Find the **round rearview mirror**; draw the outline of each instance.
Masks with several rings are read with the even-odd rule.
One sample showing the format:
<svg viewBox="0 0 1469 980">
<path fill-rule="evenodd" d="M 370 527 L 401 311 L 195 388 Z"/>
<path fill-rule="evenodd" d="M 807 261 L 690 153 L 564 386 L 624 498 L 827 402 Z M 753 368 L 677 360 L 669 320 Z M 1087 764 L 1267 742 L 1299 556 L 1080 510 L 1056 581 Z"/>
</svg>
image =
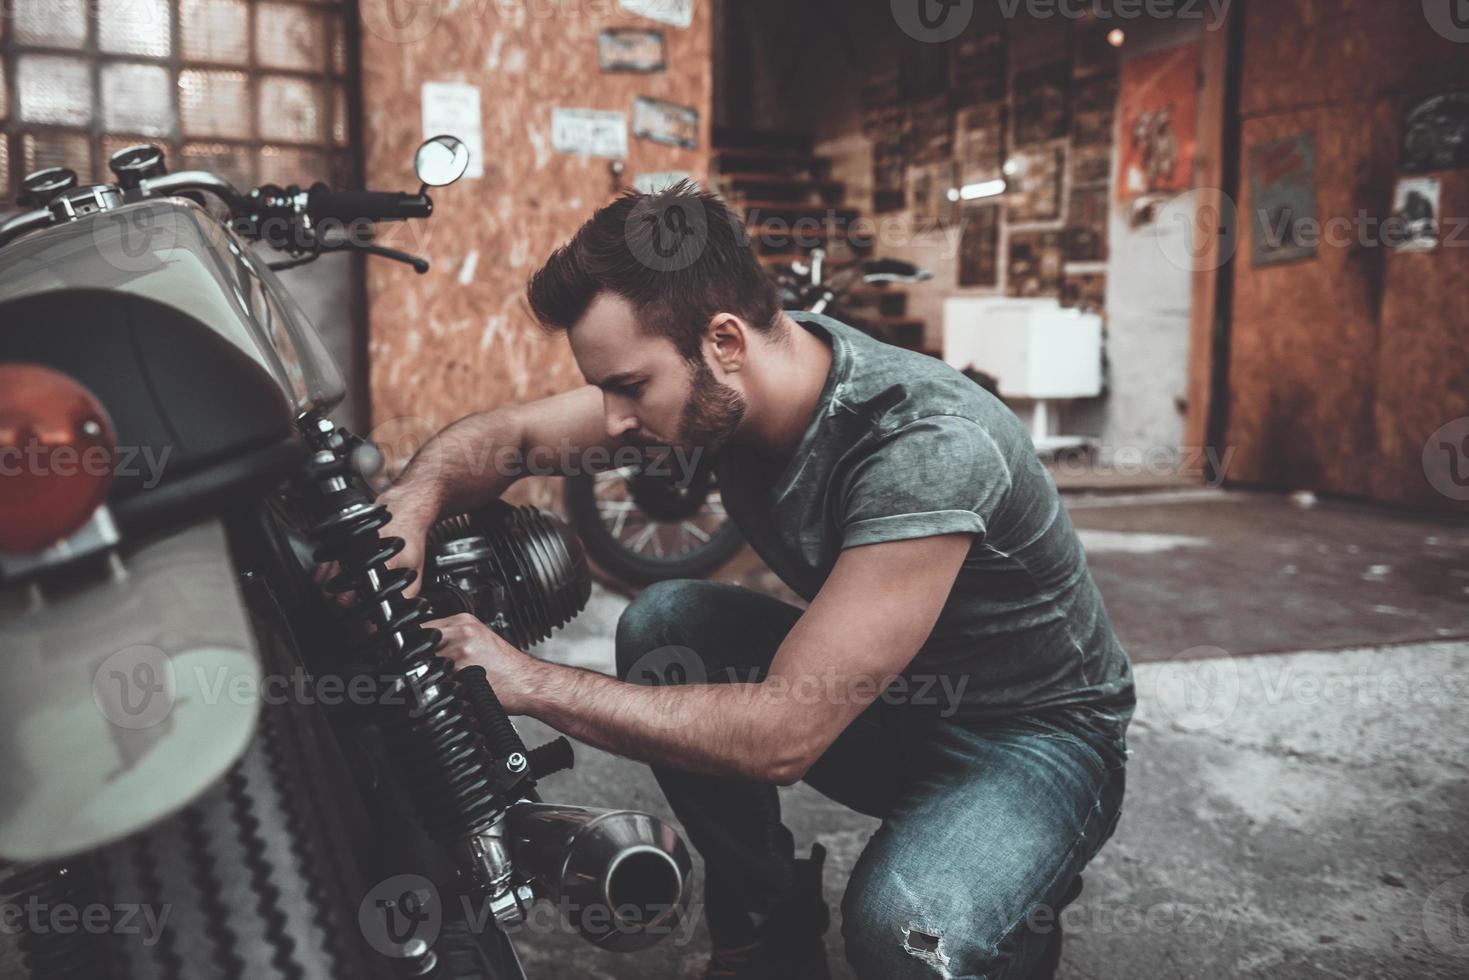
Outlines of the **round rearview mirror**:
<svg viewBox="0 0 1469 980">
<path fill-rule="evenodd" d="M 464 175 L 470 163 L 470 152 L 464 142 L 453 136 L 445 134 L 432 137 L 421 144 L 415 155 L 415 171 L 421 182 L 429 186 L 443 186 L 454 183 Z"/>
</svg>

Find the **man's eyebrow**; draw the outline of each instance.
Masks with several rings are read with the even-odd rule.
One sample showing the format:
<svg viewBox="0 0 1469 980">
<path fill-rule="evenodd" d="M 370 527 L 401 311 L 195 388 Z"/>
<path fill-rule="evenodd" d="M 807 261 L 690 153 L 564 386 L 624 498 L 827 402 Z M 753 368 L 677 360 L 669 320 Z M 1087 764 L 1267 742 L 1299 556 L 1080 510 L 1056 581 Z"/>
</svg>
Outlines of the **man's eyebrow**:
<svg viewBox="0 0 1469 980">
<path fill-rule="evenodd" d="M 596 387 L 603 389 L 625 385 L 638 376 L 639 372 L 620 372 L 603 379 L 601 382 L 590 382 Z"/>
</svg>

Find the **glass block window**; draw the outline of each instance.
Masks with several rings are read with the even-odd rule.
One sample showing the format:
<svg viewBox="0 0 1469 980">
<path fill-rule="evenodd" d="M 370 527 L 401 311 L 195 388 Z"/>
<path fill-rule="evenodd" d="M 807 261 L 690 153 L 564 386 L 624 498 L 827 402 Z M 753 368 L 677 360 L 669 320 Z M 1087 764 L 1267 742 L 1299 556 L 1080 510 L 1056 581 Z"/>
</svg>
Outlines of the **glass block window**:
<svg viewBox="0 0 1469 980">
<path fill-rule="evenodd" d="M 208 169 L 227 177 L 243 190 L 262 182 L 352 185 L 350 97 L 357 83 L 348 70 L 350 0 L 5 0 L 6 15 L 0 18 L 0 211 L 14 211 L 20 181 L 27 172 L 47 166 L 70 166 L 82 183 L 113 180 L 106 161 L 112 151 L 140 141 L 164 146 L 171 170 Z"/>
</svg>

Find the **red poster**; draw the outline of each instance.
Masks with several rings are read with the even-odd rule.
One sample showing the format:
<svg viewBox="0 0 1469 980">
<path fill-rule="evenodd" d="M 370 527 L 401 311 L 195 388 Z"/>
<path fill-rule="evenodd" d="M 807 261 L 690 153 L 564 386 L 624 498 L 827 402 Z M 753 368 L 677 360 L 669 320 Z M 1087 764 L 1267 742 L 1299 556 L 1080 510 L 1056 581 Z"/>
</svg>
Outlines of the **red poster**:
<svg viewBox="0 0 1469 980">
<path fill-rule="evenodd" d="M 1123 64 L 1120 105 L 1121 163 L 1118 174 L 1117 199 L 1127 201 L 1144 194 L 1183 191 L 1192 188 L 1197 140 L 1197 103 L 1200 53 L 1196 44 L 1191 44 L 1129 61 Z"/>
</svg>

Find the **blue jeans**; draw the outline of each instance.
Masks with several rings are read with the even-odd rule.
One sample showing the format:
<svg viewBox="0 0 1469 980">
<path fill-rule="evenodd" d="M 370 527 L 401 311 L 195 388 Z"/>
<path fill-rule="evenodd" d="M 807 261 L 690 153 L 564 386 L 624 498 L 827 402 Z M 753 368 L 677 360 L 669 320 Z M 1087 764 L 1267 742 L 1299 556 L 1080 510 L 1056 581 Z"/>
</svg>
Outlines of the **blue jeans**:
<svg viewBox="0 0 1469 980">
<path fill-rule="evenodd" d="M 846 956 L 860 978 L 1022 978 L 1031 973 L 1051 940 L 1058 905 L 1077 875 L 1115 830 L 1124 790 L 1125 740 L 1082 708 L 965 727 L 913 705 L 878 699 L 858 717 L 810 770 L 805 781 L 832 800 L 882 821 L 854 867 L 841 907 Z M 748 681 L 759 678 L 802 611 L 778 600 L 731 584 L 680 580 L 650 586 L 624 611 L 617 628 L 618 676 L 636 683 Z M 654 767 L 655 776 L 705 865 L 705 911 L 715 945 L 735 945 L 746 939 L 751 916 L 778 906 L 793 890 L 794 839 L 782 823 L 776 786 Z"/>
</svg>

